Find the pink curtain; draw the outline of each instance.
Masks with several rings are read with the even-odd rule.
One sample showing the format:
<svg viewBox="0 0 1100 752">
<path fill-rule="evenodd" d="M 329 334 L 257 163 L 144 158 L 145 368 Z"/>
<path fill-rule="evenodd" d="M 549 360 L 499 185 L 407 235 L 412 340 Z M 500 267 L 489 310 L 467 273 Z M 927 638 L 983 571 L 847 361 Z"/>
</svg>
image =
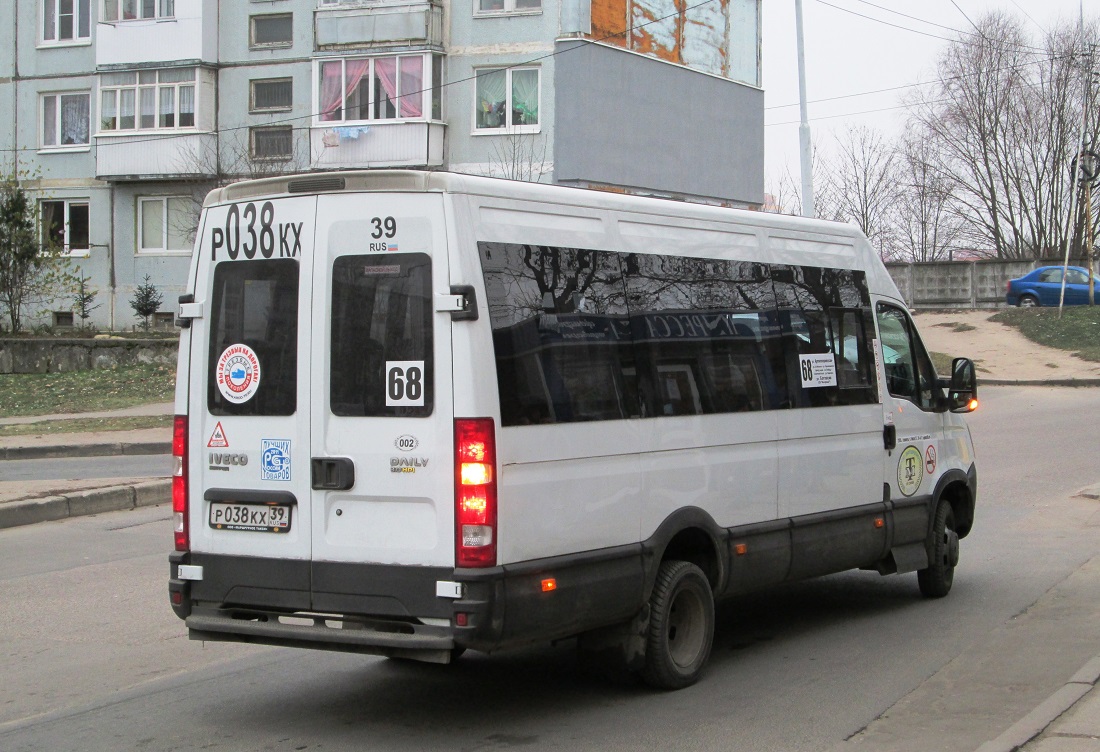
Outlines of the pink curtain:
<svg viewBox="0 0 1100 752">
<path fill-rule="evenodd" d="M 324 62 L 321 67 L 321 121 L 335 121 L 347 119 L 343 111 L 343 105 L 346 97 L 358 87 L 369 66 L 369 60 L 352 60 Z M 341 84 L 342 62 L 346 72 L 346 85 Z"/>
<path fill-rule="evenodd" d="M 397 58 L 375 58 L 375 76 L 380 82 L 390 102 L 396 106 L 397 98 Z M 384 103 L 378 102 L 375 106 L 375 116 L 381 118 L 386 117 Z"/>
<path fill-rule="evenodd" d="M 399 59 L 401 94 L 399 110 L 401 117 L 418 118 L 422 116 L 423 89 L 423 57 L 418 56 L 414 57 L 403 57 Z"/>
</svg>

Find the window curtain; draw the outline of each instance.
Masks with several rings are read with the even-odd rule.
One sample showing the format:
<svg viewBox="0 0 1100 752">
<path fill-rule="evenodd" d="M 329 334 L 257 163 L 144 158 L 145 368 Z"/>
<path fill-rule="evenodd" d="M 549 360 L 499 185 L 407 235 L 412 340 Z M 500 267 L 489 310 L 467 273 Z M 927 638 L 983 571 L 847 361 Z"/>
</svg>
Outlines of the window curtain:
<svg viewBox="0 0 1100 752">
<path fill-rule="evenodd" d="M 159 90 L 160 103 L 159 112 L 159 127 L 166 128 L 172 128 L 176 127 L 175 112 L 175 87 L 161 87 Z"/>
<path fill-rule="evenodd" d="M 141 200 L 141 250 L 159 250 L 164 248 L 164 201 L 161 199 Z"/>
<path fill-rule="evenodd" d="M 156 88 L 139 88 L 140 108 L 140 122 L 139 127 L 143 129 L 150 129 L 155 127 L 156 123 Z"/>
<path fill-rule="evenodd" d="M 102 92 L 101 115 L 101 126 L 102 130 L 114 130 L 118 128 L 117 111 L 117 102 L 118 92 L 115 90 L 105 90 Z"/>
<path fill-rule="evenodd" d="M 476 80 L 477 114 L 477 128 L 499 128 L 505 126 L 504 113 L 506 94 L 506 70 L 483 71 L 478 72 Z"/>
<path fill-rule="evenodd" d="M 336 61 L 321 63 L 321 121 L 337 121 L 345 119 L 343 111 L 344 99 L 352 92 L 356 90 L 369 68 L 369 60 L 356 60 Z M 343 84 L 341 80 L 343 71 L 347 71 Z"/>
<path fill-rule="evenodd" d="M 400 84 L 400 99 L 399 109 L 400 117 L 407 118 L 418 118 L 423 116 L 423 93 L 424 87 L 423 64 L 423 57 L 417 56 L 399 58 Z"/>
<path fill-rule="evenodd" d="M 89 95 L 84 95 L 61 96 L 61 130 L 62 145 L 89 144 Z"/>
<path fill-rule="evenodd" d="M 119 128 L 124 130 L 136 128 L 135 117 L 135 101 L 136 89 L 124 89 L 120 91 L 120 115 Z"/>
<path fill-rule="evenodd" d="M 54 0 L 45 0 L 43 4 L 43 39 L 47 41 L 57 40 L 55 25 L 56 23 L 56 9 Z"/>
<path fill-rule="evenodd" d="M 389 119 L 397 116 L 397 58 L 393 57 L 379 58 L 374 60 L 376 85 L 375 90 L 375 100 L 374 117 L 380 119 Z"/>
<path fill-rule="evenodd" d="M 513 70 L 512 75 L 512 125 L 538 125 L 539 85 L 539 70 L 527 69 L 525 70 Z"/>
<path fill-rule="evenodd" d="M 191 85 L 179 87 L 179 127 L 193 127 L 195 124 L 195 87 Z"/>
</svg>

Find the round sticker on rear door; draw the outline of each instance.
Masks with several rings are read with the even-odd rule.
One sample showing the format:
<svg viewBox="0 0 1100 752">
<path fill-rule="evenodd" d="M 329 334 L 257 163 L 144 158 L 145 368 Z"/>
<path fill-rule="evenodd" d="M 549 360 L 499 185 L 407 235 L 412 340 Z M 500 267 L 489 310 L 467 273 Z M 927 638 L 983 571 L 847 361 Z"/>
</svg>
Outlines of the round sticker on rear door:
<svg viewBox="0 0 1100 752">
<path fill-rule="evenodd" d="M 254 396 L 260 384 L 261 372 L 258 357 L 253 349 L 243 344 L 234 344 L 225 349 L 217 361 L 216 377 L 219 390 L 225 399 L 236 404 L 244 403 Z"/>
</svg>

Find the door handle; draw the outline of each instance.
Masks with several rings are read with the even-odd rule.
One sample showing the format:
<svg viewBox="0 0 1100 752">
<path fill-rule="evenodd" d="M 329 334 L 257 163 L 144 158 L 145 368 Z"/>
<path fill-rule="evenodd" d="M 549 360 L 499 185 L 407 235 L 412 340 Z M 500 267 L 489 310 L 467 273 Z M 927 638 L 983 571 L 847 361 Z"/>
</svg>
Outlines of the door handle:
<svg viewBox="0 0 1100 752">
<path fill-rule="evenodd" d="M 895 449 L 897 441 L 896 436 L 896 426 L 892 424 L 888 425 L 885 425 L 883 430 L 884 448 L 889 451 Z"/>
<path fill-rule="evenodd" d="M 311 485 L 314 490 L 348 490 L 352 488 L 355 482 L 354 463 L 350 458 L 311 458 Z"/>
</svg>

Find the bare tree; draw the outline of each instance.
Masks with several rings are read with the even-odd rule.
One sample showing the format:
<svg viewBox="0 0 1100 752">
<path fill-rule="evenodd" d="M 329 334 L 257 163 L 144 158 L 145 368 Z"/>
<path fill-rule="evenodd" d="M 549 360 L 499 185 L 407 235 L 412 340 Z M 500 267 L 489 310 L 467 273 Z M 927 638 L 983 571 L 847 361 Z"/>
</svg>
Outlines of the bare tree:
<svg viewBox="0 0 1100 752">
<path fill-rule="evenodd" d="M 911 129 L 902 140 L 898 157 L 896 198 L 890 212 L 895 240 L 890 258 L 903 261 L 920 262 L 951 260 L 958 249 L 961 232 L 961 220 L 952 208 L 953 184 L 945 175 L 937 162 L 938 156 L 936 150 L 924 133 Z"/>
<path fill-rule="evenodd" d="M 1089 84 L 1085 51 L 1095 46 L 1100 36 L 1095 21 L 1085 28 L 1083 37 L 1075 25 L 1058 27 L 1037 44 L 1025 34 L 1023 24 L 1003 13 L 990 13 L 977 22 L 978 34 L 962 36 L 950 45 L 939 62 L 938 81 L 912 99 L 912 115 L 937 151 L 936 163 L 951 189 L 951 207 L 960 222 L 960 240 L 1000 258 L 1030 258 L 1046 256 L 1063 243 L 1069 230 L 1069 186 L 1067 165 L 1076 147 L 1076 135 L 1085 103 L 1096 103 L 1096 84 Z M 1095 143 L 1100 133 L 1093 117 L 1086 141 Z"/>
<path fill-rule="evenodd" d="M 549 138 L 533 134 L 514 133 L 493 138 L 490 159 L 490 175 L 528 182 L 540 182 L 544 174 L 550 171 L 546 162 L 547 146 Z"/>
<path fill-rule="evenodd" d="M 856 224 L 883 255 L 889 255 L 894 245 L 894 228 L 891 221 L 890 212 L 896 201 L 897 183 L 895 150 L 879 132 L 864 126 L 852 126 L 836 137 L 837 153 L 831 163 L 829 173 L 831 181 L 837 218 Z"/>
</svg>

